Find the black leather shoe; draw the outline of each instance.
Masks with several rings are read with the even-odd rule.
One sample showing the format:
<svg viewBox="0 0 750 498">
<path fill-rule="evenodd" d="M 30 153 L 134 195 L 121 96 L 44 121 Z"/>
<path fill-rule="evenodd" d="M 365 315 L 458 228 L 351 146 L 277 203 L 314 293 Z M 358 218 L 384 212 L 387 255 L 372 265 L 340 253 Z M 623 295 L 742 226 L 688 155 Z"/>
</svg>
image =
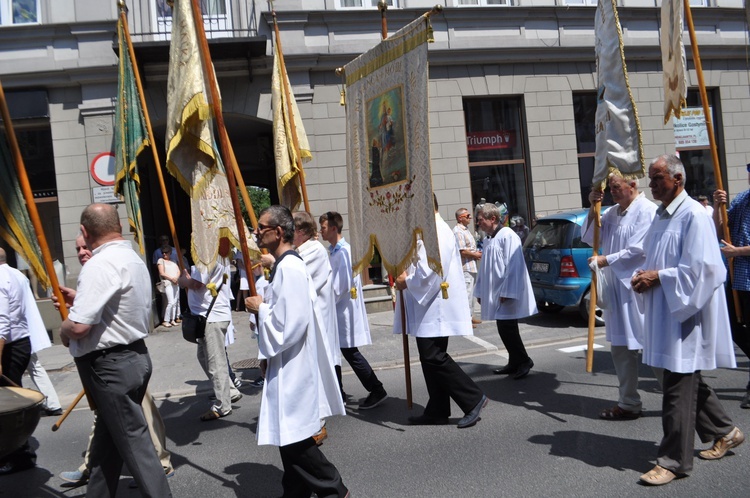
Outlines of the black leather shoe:
<svg viewBox="0 0 750 498">
<path fill-rule="evenodd" d="M 519 365 L 513 377 L 514 380 L 517 380 L 527 376 L 534 364 L 532 360 L 528 359 L 527 361 Z"/>
<path fill-rule="evenodd" d="M 19 462 L 14 462 L 10 461 L 0 466 L 0 476 L 14 473 L 29 469 L 34 468 L 36 464 L 30 460 L 27 460 Z"/>
<path fill-rule="evenodd" d="M 505 366 L 497 369 L 493 369 L 493 374 L 498 375 L 510 375 L 515 373 L 517 369 L 518 368 L 509 364 Z"/>
<path fill-rule="evenodd" d="M 449 419 L 446 417 L 434 417 L 424 414 L 418 416 L 408 417 L 408 421 L 410 425 L 446 425 L 449 423 Z"/>
<path fill-rule="evenodd" d="M 460 420 L 457 425 L 458 428 L 466 428 L 475 425 L 480 419 L 480 415 L 481 411 L 488 403 L 488 398 L 484 394 L 481 399 L 477 405 Z"/>
<path fill-rule="evenodd" d="M 53 410 L 46 408 L 42 410 L 41 416 L 45 417 L 46 416 L 59 416 L 63 414 L 62 408 L 55 409 Z"/>
</svg>

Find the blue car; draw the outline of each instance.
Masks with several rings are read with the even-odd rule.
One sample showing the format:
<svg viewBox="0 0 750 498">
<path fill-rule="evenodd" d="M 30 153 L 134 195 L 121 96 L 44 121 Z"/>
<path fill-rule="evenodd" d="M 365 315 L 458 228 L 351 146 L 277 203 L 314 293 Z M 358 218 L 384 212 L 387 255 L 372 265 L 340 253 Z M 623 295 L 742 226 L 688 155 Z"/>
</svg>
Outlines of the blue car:
<svg viewBox="0 0 750 498">
<path fill-rule="evenodd" d="M 592 247 L 581 241 L 582 225 L 588 211 L 583 209 L 546 216 L 539 219 L 524 242 L 523 249 L 536 300 L 540 311 L 548 313 L 558 312 L 567 306 L 576 306 L 584 319 L 588 322 L 591 280 L 591 271 L 587 263 L 588 258 L 592 255 Z M 602 310 L 597 307 L 595 321 L 597 327 L 604 324 Z M 607 210 L 603 207 L 602 214 Z"/>
</svg>

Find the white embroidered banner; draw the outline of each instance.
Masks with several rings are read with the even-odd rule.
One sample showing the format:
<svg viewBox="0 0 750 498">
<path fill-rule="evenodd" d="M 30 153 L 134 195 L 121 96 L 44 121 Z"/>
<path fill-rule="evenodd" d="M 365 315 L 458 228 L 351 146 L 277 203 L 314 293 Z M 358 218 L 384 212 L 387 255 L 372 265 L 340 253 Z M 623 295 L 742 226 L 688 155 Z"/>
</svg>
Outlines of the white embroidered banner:
<svg viewBox="0 0 750 498">
<path fill-rule="evenodd" d="M 353 270 L 358 273 L 367 267 L 377 246 L 385 267 L 391 275 L 398 276 L 409 264 L 416 251 L 417 236 L 423 237 L 431 267 L 439 272 L 440 260 L 433 205 L 429 145 L 428 106 L 428 55 L 427 44 L 431 29 L 428 16 L 423 15 L 344 67 L 346 83 L 347 155 L 349 225 Z"/>
<path fill-rule="evenodd" d="M 622 38 L 622 32 L 615 4 L 616 0 L 599 0 L 595 18 L 596 57 L 598 82 L 596 119 L 596 149 L 594 174 L 591 183 L 596 188 L 603 187 L 609 173 L 618 169 L 625 178 L 639 178 L 645 175 L 645 165 L 641 137 L 641 130 L 636 107 L 629 85 Z"/>
<path fill-rule="evenodd" d="M 687 87 L 686 74 L 686 58 L 684 46 L 682 39 L 683 25 L 682 15 L 683 11 L 683 0 L 663 0 L 661 11 L 661 24 L 662 28 L 660 38 L 663 69 L 663 80 L 665 100 L 664 105 L 664 124 L 668 122 L 672 114 L 680 119 L 682 109 L 686 104 Z"/>
</svg>

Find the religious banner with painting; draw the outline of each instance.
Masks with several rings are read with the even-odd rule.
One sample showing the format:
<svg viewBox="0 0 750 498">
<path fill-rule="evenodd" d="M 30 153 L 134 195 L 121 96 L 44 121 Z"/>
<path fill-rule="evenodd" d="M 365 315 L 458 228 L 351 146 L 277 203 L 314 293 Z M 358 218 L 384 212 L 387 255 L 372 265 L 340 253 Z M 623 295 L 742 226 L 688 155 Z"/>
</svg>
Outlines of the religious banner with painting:
<svg viewBox="0 0 750 498">
<path fill-rule="evenodd" d="M 384 265 L 390 274 L 396 276 L 403 272 L 415 255 L 417 237 L 423 238 L 431 268 L 440 271 L 440 260 L 433 205 L 429 145 L 428 104 L 428 40 L 431 36 L 430 17 L 423 15 L 344 67 L 347 129 L 347 152 L 349 227 L 354 272 L 358 273 L 367 268 L 377 247 Z"/>
</svg>

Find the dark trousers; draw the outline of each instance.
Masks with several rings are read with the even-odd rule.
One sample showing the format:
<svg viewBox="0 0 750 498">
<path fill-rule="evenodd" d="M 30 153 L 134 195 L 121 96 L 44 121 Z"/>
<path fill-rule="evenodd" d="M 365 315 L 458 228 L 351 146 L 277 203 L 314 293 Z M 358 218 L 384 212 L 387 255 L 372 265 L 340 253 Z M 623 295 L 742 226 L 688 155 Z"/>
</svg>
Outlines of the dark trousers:
<svg viewBox="0 0 750 498">
<path fill-rule="evenodd" d="M 172 497 L 165 474 L 150 437 L 141 405 L 152 371 L 152 364 L 144 341 L 140 340 L 126 346 L 118 346 L 105 350 L 92 353 L 76 359 L 77 368 L 83 385 L 97 407 L 97 421 L 90 452 L 90 463 L 91 469 L 87 492 L 92 497 L 115 496 L 123 462 L 127 464 L 143 497 Z"/>
<path fill-rule="evenodd" d="M 450 416 L 450 399 L 452 398 L 464 413 L 470 412 L 481 400 L 483 395 L 481 390 L 465 372 L 461 369 L 447 352 L 449 337 L 422 338 L 417 336 L 416 341 L 424 377 L 429 396 L 429 399 L 424 411 L 426 415 L 437 418 L 446 418 Z"/>
<path fill-rule="evenodd" d="M 725 288 L 727 292 L 727 302 L 731 326 L 732 337 L 734 342 L 747 357 L 750 358 L 750 292 L 746 291 L 737 291 L 739 299 L 742 318 L 741 323 L 736 320 L 735 306 L 731 286 L 728 282 Z M 745 389 L 750 391 L 750 379 Z"/>
<path fill-rule="evenodd" d="M 30 339 L 27 337 L 11 342 L 4 343 L 3 351 L 1 361 L 3 375 L 18 386 L 22 386 L 22 380 L 23 374 L 28 365 L 31 353 L 31 348 Z M 36 462 L 36 454 L 26 441 L 21 447 L 0 460 L 0 466 L 6 463 L 12 463 L 19 466 L 25 466 L 30 463 L 33 464 Z M 0 385 L 11 385 L 1 378 L 0 378 Z"/>
<path fill-rule="evenodd" d="M 704 382 L 700 371 L 687 374 L 672 372 L 665 369 L 663 380 L 663 393 L 662 422 L 664 435 L 658 450 L 657 464 L 676 473 L 688 473 L 693 468 L 694 435 L 696 430 L 701 441 L 705 443 L 713 441 L 728 434 L 734 428 L 734 424 L 724 410 L 713 389 Z"/>
<path fill-rule="evenodd" d="M 508 365 L 516 367 L 530 359 L 526 351 L 520 335 L 519 325 L 517 319 L 511 319 L 509 320 L 496 320 L 499 335 L 508 353 L 509 359 Z"/>
<path fill-rule="evenodd" d="M 317 446 L 312 438 L 308 438 L 302 441 L 279 447 L 284 473 L 282 478 L 283 498 L 309 498 L 314 491 L 319 498 L 338 497 L 344 498 L 348 492 L 336 467 L 329 462 Z"/>
<path fill-rule="evenodd" d="M 357 348 L 341 348 L 342 355 L 346 360 L 366 390 L 369 392 L 376 390 L 383 389 L 383 386 L 367 361 Z M 339 382 L 341 383 L 340 368 L 337 372 L 339 376 Z"/>
</svg>

